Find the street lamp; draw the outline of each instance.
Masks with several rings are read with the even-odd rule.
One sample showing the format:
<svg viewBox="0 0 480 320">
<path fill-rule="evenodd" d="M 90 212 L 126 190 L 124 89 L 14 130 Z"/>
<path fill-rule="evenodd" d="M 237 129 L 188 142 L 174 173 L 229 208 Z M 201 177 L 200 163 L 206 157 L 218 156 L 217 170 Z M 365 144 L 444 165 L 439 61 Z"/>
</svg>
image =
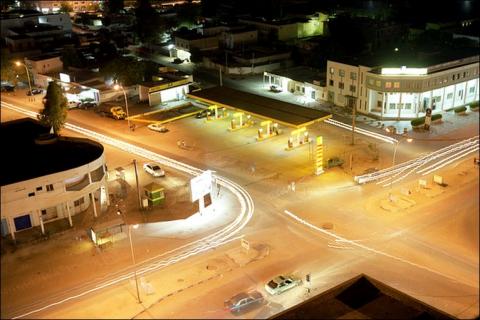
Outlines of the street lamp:
<svg viewBox="0 0 480 320">
<path fill-rule="evenodd" d="M 126 110 L 127 118 L 127 122 L 128 124 L 129 130 L 132 130 L 132 127 L 130 126 L 129 113 L 128 106 L 128 102 L 126 92 L 123 87 L 123 86 L 116 84 L 114 86 L 115 91 L 121 89 L 122 90 L 124 94 Z"/>
<path fill-rule="evenodd" d="M 29 87 L 30 92 L 32 95 L 32 90 L 30 78 L 27 66 L 26 65 L 26 64 L 19 62 L 21 61 L 17 61 L 15 62 L 16 66 L 21 66 L 22 64 L 25 68 L 27 75 Z"/>
<path fill-rule="evenodd" d="M 139 291 L 137 273 L 136 268 L 136 264 L 134 255 L 134 251 L 133 246 L 131 234 L 131 229 L 137 229 L 139 225 L 137 224 L 133 225 L 128 225 L 128 231 L 132 258 L 134 270 L 134 274 L 136 286 L 137 297 L 138 303 L 142 303 L 141 302 Z"/>
<path fill-rule="evenodd" d="M 394 142 L 394 146 L 392 162 L 392 167 L 396 166 L 395 165 L 396 153 L 398 145 L 402 142 L 405 141 L 409 143 L 410 143 L 414 140 L 413 139 L 408 137 L 404 137 L 403 139 L 397 140 Z M 392 181 L 390 183 L 389 200 L 392 201 L 392 186 L 394 181 L 392 177 Z M 393 132 L 387 128 L 386 127 L 386 131 L 390 133 L 391 132 Z"/>
<path fill-rule="evenodd" d="M 174 47 L 174 45 L 173 44 L 169 44 L 168 46 L 169 54 L 170 58 L 172 58 L 172 50 Z"/>
</svg>

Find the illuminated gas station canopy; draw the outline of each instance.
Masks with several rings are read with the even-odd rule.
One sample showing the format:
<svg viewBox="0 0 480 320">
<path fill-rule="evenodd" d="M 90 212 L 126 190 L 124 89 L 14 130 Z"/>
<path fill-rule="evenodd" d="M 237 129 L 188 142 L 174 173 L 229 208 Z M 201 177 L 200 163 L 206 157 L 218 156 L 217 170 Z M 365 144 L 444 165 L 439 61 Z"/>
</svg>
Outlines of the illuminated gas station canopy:
<svg viewBox="0 0 480 320">
<path fill-rule="evenodd" d="M 384 75 L 426 75 L 428 70 L 427 68 L 408 68 L 405 66 L 400 67 L 402 68 L 382 68 L 381 70 L 381 74 Z"/>
<path fill-rule="evenodd" d="M 308 108 L 278 100 L 233 89 L 226 87 L 215 87 L 188 94 L 190 98 L 199 100 L 209 104 L 213 104 L 233 110 L 242 111 L 260 118 L 277 122 L 290 127 L 297 128 L 304 127 L 318 121 L 322 121 L 333 117 L 330 113 L 316 109 Z"/>
</svg>

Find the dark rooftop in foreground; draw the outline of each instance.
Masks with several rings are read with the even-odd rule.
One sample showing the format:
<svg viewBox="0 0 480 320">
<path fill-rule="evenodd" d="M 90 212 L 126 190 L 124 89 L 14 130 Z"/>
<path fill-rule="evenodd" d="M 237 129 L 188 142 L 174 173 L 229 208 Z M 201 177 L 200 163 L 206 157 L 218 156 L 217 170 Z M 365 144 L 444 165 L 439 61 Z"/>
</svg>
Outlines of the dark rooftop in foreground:
<svg viewBox="0 0 480 320">
<path fill-rule="evenodd" d="M 41 125 L 38 121 L 27 118 L 1 123 L 0 128 L 1 136 L 4 137 L 3 145 L 3 149 L 8 151 L 3 158 L 3 168 L 0 183 L 2 186 L 51 174 L 79 167 L 97 159 L 103 154 L 103 145 L 86 139 L 59 137 L 55 142 L 44 144 L 37 144 L 35 141 L 40 135 L 49 133 L 50 129 Z"/>
<path fill-rule="evenodd" d="M 420 319 L 453 319 L 455 318 L 404 293 L 365 275 L 361 274 L 307 300 L 302 303 L 275 315 L 270 319 Z"/>
<path fill-rule="evenodd" d="M 274 120 L 285 125 L 296 128 L 305 126 L 317 121 L 321 121 L 331 117 L 330 113 L 293 104 L 241 91 L 226 87 L 212 87 L 214 88 L 204 89 L 187 95 L 192 98 L 202 100 L 208 103 L 214 104 L 244 111 L 262 118 Z"/>
</svg>

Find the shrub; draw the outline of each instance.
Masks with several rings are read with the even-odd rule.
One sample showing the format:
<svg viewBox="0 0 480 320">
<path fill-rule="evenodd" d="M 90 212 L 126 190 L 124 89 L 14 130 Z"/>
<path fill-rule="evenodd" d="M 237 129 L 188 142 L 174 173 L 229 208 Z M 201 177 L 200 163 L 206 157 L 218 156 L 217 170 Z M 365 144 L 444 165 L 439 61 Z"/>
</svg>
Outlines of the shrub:
<svg viewBox="0 0 480 320">
<path fill-rule="evenodd" d="M 423 124 L 424 124 L 425 120 L 425 117 L 418 117 L 420 118 L 416 118 L 412 120 L 411 121 L 411 125 L 414 126 L 419 126 Z"/>
<path fill-rule="evenodd" d="M 478 101 L 471 104 L 470 105 L 470 109 L 478 109 L 480 106 L 479 102 Z"/>
<path fill-rule="evenodd" d="M 433 116 L 432 114 L 431 120 L 433 121 L 442 119 L 442 114 L 434 114 Z"/>
<path fill-rule="evenodd" d="M 457 113 L 465 112 L 467 109 L 465 106 L 460 106 L 462 107 L 458 107 L 454 109 L 454 112 Z"/>
</svg>

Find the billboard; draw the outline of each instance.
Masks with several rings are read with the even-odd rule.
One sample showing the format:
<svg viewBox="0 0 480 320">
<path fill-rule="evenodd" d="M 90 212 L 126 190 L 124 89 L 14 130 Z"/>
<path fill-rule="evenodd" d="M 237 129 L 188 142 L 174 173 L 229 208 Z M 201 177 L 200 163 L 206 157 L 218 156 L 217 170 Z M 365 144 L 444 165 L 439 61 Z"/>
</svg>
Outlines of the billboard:
<svg viewBox="0 0 480 320">
<path fill-rule="evenodd" d="M 64 73 L 60 73 L 59 75 L 60 77 L 60 81 L 62 82 L 69 83 L 70 81 L 70 77 L 69 75 Z"/>
<path fill-rule="evenodd" d="M 207 170 L 200 175 L 191 179 L 190 181 L 191 201 L 193 202 L 198 200 L 208 194 L 211 193 L 212 189 L 212 171 L 208 170 Z"/>
</svg>

